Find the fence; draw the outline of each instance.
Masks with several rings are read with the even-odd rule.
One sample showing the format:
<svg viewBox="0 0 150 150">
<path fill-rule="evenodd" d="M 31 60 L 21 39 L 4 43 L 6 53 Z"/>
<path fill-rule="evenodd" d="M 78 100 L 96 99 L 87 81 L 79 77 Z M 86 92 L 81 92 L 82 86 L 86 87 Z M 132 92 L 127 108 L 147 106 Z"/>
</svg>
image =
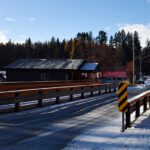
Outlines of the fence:
<svg viewBox="0 0 150 150">
<path fill-rule="evenodd" d="M 41 81 L 25 82 L 8 82 L 0 83 L 0 91 L 18 90 L 23 89 L 32 89 L 37 88 L 52 87 L 64 86 L 71 85 L 85 85 L 93 83 L 95 83 L 97 82 L 82 80 L 73 81 L 75 80 L 69 80 L 67 81 Z"/>
<path fill-rule="evenodd" d="M 54 87 L 48 87 L 25 89 L 16 90 L 15 88 L 11 90 L 4 91 L 0 91 L 0 105 L 15 104 L 14 110 L 17 111 L 21 110 L 20 109 L 20 104 L 21 102 L 38 101 L 38 105 L 36 106 L 40 107 L 43 106 L 43 100 L 49 98 L 55 98 L 55 103 L 59 103 L 60 97 L 65 96 L 69 96 L 69 100 L 73 100 L 73 95 L 78 94 L 80 94 L 81 98 L 84 98 L 85 95 L 84 94 L 88 92 L 90 92 L 90 96 L 93 96 L 93 92 L 96 91 L 99 93 L 97 94 L 101 94 L 102 91 L 106 93 L 113 92 L 117 91 L 116 90 L 116 86 L 112 84 L 103 84 L 87 82 L 87 83 L 80 82 L 76 83 L 74 81 L 73 85 L 69 86 L 69 82 L 68 85 L 62 86 L 61 82 L 59 87 L 59 85 Z M 1 88 L 2 90 L 2 87 Z"/>
<path fill-rule="evenodd" d="M 150 109 L 150 91 L 145 91 L 147 92 L 144 92 L 128 100 L 128 103 L 126 115 L 126 128 L 131 127 L 131 124 L 142 114 L 148 109 Z M 134 111 L 135 112 L 135 116 L 134 120 L 131 121 L 131 115 Z M 143 108 L 142 112 L 141 110 L 141 105 Z"/>
</svg>

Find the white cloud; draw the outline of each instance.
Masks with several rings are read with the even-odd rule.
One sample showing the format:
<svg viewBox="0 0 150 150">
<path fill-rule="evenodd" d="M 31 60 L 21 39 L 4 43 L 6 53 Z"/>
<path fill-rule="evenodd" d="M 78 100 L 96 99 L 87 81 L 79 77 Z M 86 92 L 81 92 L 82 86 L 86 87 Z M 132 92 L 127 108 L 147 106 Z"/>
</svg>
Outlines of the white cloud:
<svg viewBox="0 0 150 150">
<path fill-rule="evenodd" d="M 36 21 L 36 18 L 29 18 L 29 21 Z"/>
<path fill-rule="evenodd" d="M 8 21 L 12 22 L 16 20 L 15 18 L 10 17 L 6 17 L 5 20 Z"/>
<path fill-rule="evenodd" d="M 120 25 L 119 30 L 120 30 L 124 29 L 126 32 L 130 32 L 134 33 L 132 32 L 137 31 L 139 34 L 140 39 L 141 43 L 141 45 L 143 48 L 146 44 L 147 39 L 149 39 L 150 41 L 150 25 L 136 24 L 126 24 L 124 25 Z"/>
<path fill-rule="evenodd" d="M 21 34 L 20 34 L 18 39 L 12 39 L 8 37 L 8 34 L 11 33 L 10 31 L 6 30 L 2 29 L 4 30 L 0 30 L 0 43 L 6 44 L 4 43 L 6 43 L 11 39 L 12 42 L 16 43 L 20 43 L 20 44 L 24 43 L 27 38 L 25 35 Z"/>
<path fill-rule="evenodd" d="M 7 35 L 9 31 L 5 30 L 1 30 L 0 33 L 0 43 L 4 43 L 8 42 L 8 40 Z"/>
</svg>

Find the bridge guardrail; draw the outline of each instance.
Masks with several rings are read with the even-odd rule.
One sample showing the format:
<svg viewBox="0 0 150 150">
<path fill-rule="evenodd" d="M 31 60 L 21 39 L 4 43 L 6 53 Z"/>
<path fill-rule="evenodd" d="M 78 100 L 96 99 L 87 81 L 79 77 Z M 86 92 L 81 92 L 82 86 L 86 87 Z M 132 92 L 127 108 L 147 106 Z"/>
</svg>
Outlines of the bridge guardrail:
<svg viewBox="0 0 150 150">
<path fill-rule="evenodd" d="M 67 80 L 63 81 L 64 80 L 60 81 L 35 81 L 29 82 L 31 81 L 25 82 L 8 82 L 0 83 L 0 91 L 14 90 L 27 89 L 41 88 L 48 87 L 56 87 L 60 86 L 75 85 L 81 85 L 81 84 L 85 85 L 89 84 L 96 83 L 96 82 L 89 80 L 69 80 L 65 81 Z"/>
<path fill-rule="evenodd" d="M 89 92 L 90 92 L 90 96 L 93 96 L 93 92 L 95 91 L 99 91 L 98 94 L 101 94 L 101 91 L 104 90 L 105 92 L 106 93 L 111 92 L 115 92 L 116 90 L 116 86 L 112 84 L 103 84 L 93 83 L 95 84 L 83 85 L 74 85 L 68 86 L 50 87 L 40 88 L 30 89 L 26 89 L 7 91 L 0 91 L 0 105 L 13 104 L 15 104 L 15 108 L 14 109 L 15 111 L 19 111 L 20 109 L 20 103 L 22 102 L 33 101 L 38 100 L 38 107 L 41 107 L 43 104 L 43 99 L 52 98 L 56 98 L 56 103 L 59 103 L 60 97 L 65 96 L 70 96 L 70 100 L 73 100 L 73 95 L 76 94 L 81 94 L 81 98 L 85 97 L 84 96 L 84 93 Z"/>
<path fill-rule="evenodd" d="M 127 112 L 125 112 L 126 114 L 126 123 L 125 127 L 127 128 L 132 126 L 130 125 L 135 122 L 136 119 L 148 109 L 150 109 L 150 90 L 145 92 L 144 92 L 132 98 L 128 99 Z M 131 123 L 131 115 L 134 111 L 135 113 L 135 118 Z M 141 113 L 140 109 L 142 105 L 143 106 L 143 110 Z"/>
</svg>

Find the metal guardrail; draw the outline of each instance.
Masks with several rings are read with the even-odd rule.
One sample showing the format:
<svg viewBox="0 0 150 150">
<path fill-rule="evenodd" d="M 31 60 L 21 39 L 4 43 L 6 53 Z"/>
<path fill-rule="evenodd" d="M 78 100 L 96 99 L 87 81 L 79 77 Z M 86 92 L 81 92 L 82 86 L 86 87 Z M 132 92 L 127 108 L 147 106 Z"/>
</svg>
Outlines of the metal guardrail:
<svg viewBox="0 0 150 150">
<path fill-rule="evenodd" d="M 127 112 L 125 112 L 126 116 L 126 123 L 125 128 L 131 127 L 132 123 L 134 123 L 136 119 L 148 109 L 150 109 L 150 91 L 145 91 L 147 92 L 144 92 L 132 98 L 128 99 L 128 101 Z M 134 111 L 135 113 L 135 118 L 131 123 L 131 115 Z M 140 109 L 142 105 L 143 106 L 143 110 L 141 113 Z"/>
<path fill-rule="evenodd" d="M 38 107 L 44 106 L 43 105 L 43 100 L 49 98 L 56 98 L 56 103 L 59 103 L 60 97 L 65 96 L 69 96 L 71 101 L 72 99 L 73 101 L 73 95 L 76 94 L 81 94 L 81 98 L 84 98 L 84 93 L 90 92 L 90 96 L 93 96 L 93 92 L 97 90 L 100 95 L 102 90 L 106 92 L 104 93 L 116 92 L 116 86 L 112 84 L 95 84 L 81 85 L 81 82 L 80 85 L 76 84 L 76 85 L 67 86 L 49 87 L 40 88 L 30 89 L 13 90 L 9 91 L 0 91 L 0 105 L 15 104 L 15 108 L 14 109 L 15 111 L 19 111 L 21 106 L 20 105 L 21 102 L 36 101 L 38 100 Z"/>
</svg>

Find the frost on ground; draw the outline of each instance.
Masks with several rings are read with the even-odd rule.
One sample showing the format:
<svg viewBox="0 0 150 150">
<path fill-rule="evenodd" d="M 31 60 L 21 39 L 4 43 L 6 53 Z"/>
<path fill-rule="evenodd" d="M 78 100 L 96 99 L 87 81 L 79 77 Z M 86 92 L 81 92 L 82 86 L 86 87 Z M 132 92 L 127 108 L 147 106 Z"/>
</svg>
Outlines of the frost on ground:
<svg viewBox="0 0 150 150">
<path fill-rule="evenodd" d="M 89 130 L 81 135 L 76 137 L 71 143 L 69 143 L 68 147 L 65 148 L 65 150 L 150 150 L 150 111 L 148 111 L 142 115 L 132 126 L 132 127 L 126 130 L 124 131 L 126 132 L 121 132 L 121 117 L 114 120 L 113 120 L 111 124 L 102 128 L 103 127 L 97 128 L 99 127 Z"/>
</svg>

